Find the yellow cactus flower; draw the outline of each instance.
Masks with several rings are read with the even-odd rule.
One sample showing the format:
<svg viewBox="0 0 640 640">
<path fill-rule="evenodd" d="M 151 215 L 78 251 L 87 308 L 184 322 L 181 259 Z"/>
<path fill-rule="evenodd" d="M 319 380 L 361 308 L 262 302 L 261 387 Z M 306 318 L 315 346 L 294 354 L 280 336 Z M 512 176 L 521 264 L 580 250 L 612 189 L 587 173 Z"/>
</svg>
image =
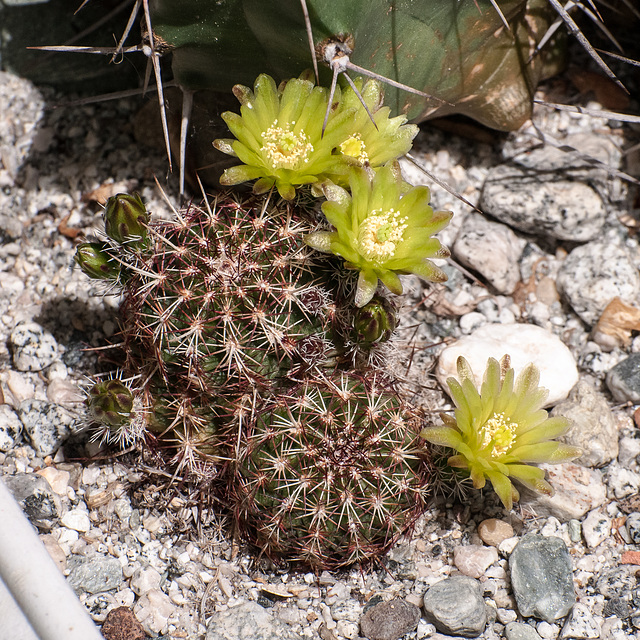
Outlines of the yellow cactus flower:
<svg viewBox="0 0 640 640">
<path fill-rule="evenodd" d="M 420 435 L 429 442 L 451 448 L 459 452 L 448 459 L 450 467 L 468 469 L 475 488 L 483 488 L 487 478 L 505 507 L 511 509 L 514 501 L 519 500 L 519 493 L 512 484 L 510 477 L 536 492 L 552 495 L 554 490 L 544 478 L 544 470 L 527 463 L 557 463 L 571 460 L 582 453 L 578 448 L 554 441 L 568 429 L 569 421 L 563 417 L 550 417 L 543 407 L 550 392 L 539 385 L 539 370 L 532 364 L 527 365 L 514 382 L 515 375 L 507 354 L 499 362 L 493 358 L 489 359 L 480 390 L 476 388 L 472 371 L 467 361 L 461 356 L 457 360 L 458 380 L 452 377 L 446 381 L 456 408 L 454 417 L 441 413 L 444 426 L 425 428 Z"/>
<path fill-rule="evenodd" d="M 356 306 L 361 307 L 368 303 L 375 293 L 379 280 L 394 293 L 402 294 L 402 286 L 398 274 L 415 274 L 434 282 L 446 281 L 446 276 L 429 258 L 445 258 L 450 254 L 433 235 L 447 225 L 452 214 L 448 212 L 434 211 L 429 204 L 430 192 L 426 186 L 414 187 L 403 193 L 404 186 L 397 164 L 389 163 L 372 176 L 363 168 L 350 168 L 349 179 L 351 193 L 334 184 L 324 184 L 324 190 L 327 201 L 322 206 L 322 211 L 335 230 L 314 232 L 305 236 L 305 242 L 315 249 L 343 257 L 346 267 L 360 270 L 355 299 Z"/>
</svg>

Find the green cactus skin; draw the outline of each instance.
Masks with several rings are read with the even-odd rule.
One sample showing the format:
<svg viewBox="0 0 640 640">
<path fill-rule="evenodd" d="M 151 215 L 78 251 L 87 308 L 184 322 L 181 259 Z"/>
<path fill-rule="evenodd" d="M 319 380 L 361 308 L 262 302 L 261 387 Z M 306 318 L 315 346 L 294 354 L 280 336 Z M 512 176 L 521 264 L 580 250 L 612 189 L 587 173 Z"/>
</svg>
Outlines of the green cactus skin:
<svg viewBox="0 0 640 640">
<path fill-rule="evenodd" d="M 496 129 L 505 130 L 516 129 L 530 117 L 533 90 L 543 75 L 550 75 L 541 55 L 528 62 L 531 45 L 540 39 L 556 15 L 546 0 L 499 0 L 498 5 L 511 26 L 509 33 L 489 0 L 418 0 L 390 3 L 386 0 L 353 0 L 346 2 L 307 0 L 315 44 L 348 33 L 356 40 L 351 61 L 364 68 L 422 91 L 440 100 L 432 100 L 396 89 L 387 91 L 387 103 L 395 114 L 403 113 L 415 121 L 456 113 L 466 115 Z M 304 69 L 312 66 L 300 0 L 269 2 L 262 0 L 195 0 L 177 3 L 173 0 L 150 0 L 151 23 L 159 44 L 172 50 L 173 75 L 186 90 L 211 89 L 227 92 L 237 83 L 250 84 L 261 73 L 268 73 L 279 79 L 297 76 Z M 329 83 L 328 69 L 322 69 L 321 83 Z"/>
<path fill-rule="evenodd" d="M 256 414 L 255 420 L 245 432 L 239 463 L 240 482 L 234 483 L 235 493 L 231 497 L 239 526 L 269 557 L 282 557 L 319 569 L 332 569 L 356 563 L 365 563 L 385 552 L 411 526 L 426 507 L 432 468 L 423 443 L 417 436 L 421 420 L 414 410 L 403 404 L 397 393 L 374 374 L 364 377 L 358 374 L 338 372 L 324 379 L 307 380 L 267 400 Z"/>
<path fill-rule="evenodd" d="M 86 403 L 92 417 L 98 422 L 112 428 L 118 428 L 129 422 L 133 411 L 134 399 L 132 391 L 119 380 L 111 379 L 95 384 L 89 391 Z"/>
</svg>

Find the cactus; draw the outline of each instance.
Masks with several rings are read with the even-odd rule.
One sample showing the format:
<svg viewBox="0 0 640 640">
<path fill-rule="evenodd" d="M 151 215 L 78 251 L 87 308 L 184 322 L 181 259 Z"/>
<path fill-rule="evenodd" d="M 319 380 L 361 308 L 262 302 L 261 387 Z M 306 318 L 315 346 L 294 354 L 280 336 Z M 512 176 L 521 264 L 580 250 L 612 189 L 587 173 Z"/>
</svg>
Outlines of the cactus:
<svg viewBox="0 0 640 640">
<path fill-rule="evenodd" d="M 111 241 L 100 243 L 101 254 L 119 262 L 118 284 L 123 291 L 121 340 L 126 354 L 120 378 L 98 382 L 89 391 L 87 404 L 91 417 L 100 424 L 97 437 L 122 444 L 140 443 L 177 471 L 207 485 L 233 511 L 242 530 L 273 557 L 284 557 L 319 569 L 369 561 L 386 550 L 426 507 L 432 465 L 419 433 L 422 422 L 416 409 L 409 406 L 394 388 L 392 375 L 369 362 L 368 352 L 390 337 L 397 323 L 395 304 L 381 293 L 359 310 L 353 305 L 354 272 L 340 268 L 340 263 L 309 248 L 303 239 L 318 226 L 311 197 L 300 195 L 293 201 L 218 193 L 211 207 L 188 206 L 174 221 L 137 225 L 134 244 L 122 225 L 122 203 L 134 203 L 137 217 L 149 218 L 141 201 L 118 194 L 105 207 L 105 227 Z M 112 273 L 104 272 L 103 278 L 112 283 Z"/>
<path fill-rule="evenodd" d="M 283 556 L 316 568 L 332 568 L 367 561 L 387 550 L 424 510 L 429 492 L 431 465 L 423 442 L 418 438 L 420 418 L 380 377 L 338 372 L 324 379 L 307 380 L 270 398 L 261 406 L 256 418 L 245 432 L 239 459 L 240 478 L 232 498 L 240 527 L 270 556 Z"/>
</svg>

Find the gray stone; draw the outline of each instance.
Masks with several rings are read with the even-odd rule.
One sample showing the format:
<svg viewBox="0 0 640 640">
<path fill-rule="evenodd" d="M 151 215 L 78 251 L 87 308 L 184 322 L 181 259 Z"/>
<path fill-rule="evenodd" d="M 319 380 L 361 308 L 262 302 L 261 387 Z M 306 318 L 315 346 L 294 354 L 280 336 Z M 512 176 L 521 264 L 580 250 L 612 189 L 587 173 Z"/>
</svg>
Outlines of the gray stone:
<svg viewBox="0 0 640 640">
<path fill-rule="evenodd" d="M 627 516 L 626 521 L 626 528 L 628 533 L 631 540 L 634 544 L 640 544 L 640 513 L 636 512 L 632 512 Z"/>
<path fill-rule="evenodd" d="M 73 415 L 61 406 L 53 403 L 31 398 L 22 402 L 17 410 L 31 444 L 38 454 L 44 456 L 53 454 L 73 431 L 76 421 Z"/>
<path fill-rule="evenodd" d="M 33 525 L 42 530 L 51 530 L 59 520 L 60 504 L 59 499 L 53 493 L 49 484 L 45 478 L 37 474 L 20 473 L 13 476 L 6 476 L 2 479 L 11 493 Z"/>
<path fill-rule="evenodd" d="M 521 615 L 525 617 L 533 616 L 551 623 L 567 615 L 575 603 L 576 599 L 573 585 L 571 560 L 566 545 L 562 539 L 555 537 L 546 537 L 535 534 L 528 534 L 516 546 L 509 559 L 509 566 L 512 586 Z"/>
<path fill-rule="evenodd" d="M 636 577 L 637 567 L 628 565 L 619 565 L 614 568 L 605 570 L 597 576 L 596 583 L 594 591 L 606 598 L 623 598 L 629 595 L 636 587 Z"/>
<path fill-rule="evenodd" d="M 296 633 L 285 623 L 277 619 L 265 609 L 255 602 L 247 602 L 222 612 L 213 613 L 208 625 L 205 640 L 300 640 L 300 636 Z"/>
<path fill-rule="evenodd" d="M 511 622 L 505 626 L 505 636 L 506 640 L 541 640 L 540 636 L 533 627 L 527 624 L 518 622 Z"/>
<path fill-rule="evenodd" d="M 572 390 L 566 400 L 555 406 L 551 414 L 563 416 L 569 419 L 571 423 L 568 431 L 558 439 L 564 442 L 582 448 L 583 454 L 573 462 L 589 467 L 602 467 L 618 456 L 618 430 L 616 421 L 605 397 L 586 381 L 582 379 Z"/>
<path fill-rule="evenodd" d="M 508 294 L 512 293 L 520 279 L 518 262 L 525 244 L 525 240 L 519 239 L 510 228 L 502 224 L 488 220 L 482 215 L 475 213 L 471 213 L 466 216 L 452 249 L 454 256 L 464 265 L 480 273 L 499 293 Z"/>
<path fill-rule="evenodd" d="M 606 210 L 600 195 L 589 185 L 571 180 L 551 179 L 548 173 L 541 175 L 537 170 L 529 170 L 514 166 L 501 165 L 490 170 L 484 183 L 480 205 L 483 211 L 500 221 L 523 232 L 577 242 L 586 242 L 595 238 L 600 233 L 606 218 Z"/>
<path fill-rule="evenodd" d="M 400 598 L 395 598 L 389 601 L 379 603 L 367 609 L 360 619 L 360 625 L 361 633 L 370 640 L 395 640 L 416 629 L 420 618 L 420 608 Z"/>
<path fill-rule="evenodd" d="M 435 626 L 442 633 L 470 638 L 478 637 L 484 631 L 487 621 L 487 613 L 480 584 L 474 579 L 464 576 L 454 576 L 436 583 L 429 588 L 424 596 L 424 605 L 425 618 Z"/>
<path fill-rule="evenodd" d="M 599 639 L 601 630 L 599 625 L 590 612 L 586 605 L 580 603 L 576 603 L 572 610 L 563 627 L 560 637 L 562 639 Z"/>
<path fill-rule="evenodd" d="M 633 353 L 609 370 L 606 377 L 606 383 L 614 398 L 618 402 L 631 402 L 635 404 L 640 403 L 640 353 Z"/>
<path fill-rule="evenodd" d="M 100 593 L 118 588 L 123 580 L 122 567 L 118 559 L 113 557 L 99 556 L 87 557 L 71 556 L 68 563 L 70 571 L 67 581 L 77 594 L 85 592 L 93 594 Z"/>
<path fill-rule="evenodd" d="M 631 305 L 640 292 L 640 278 L 637 267 L 626 249 L 617 245 L 610 239 L 598 240 L 573 249 L 565 259 L 559 269 L 556 282 L 559 291 L 568 301 L 574 310 L 589 327 L 594 326 L 608 303 L 617 296 Z"/>
<path fill-rule="evenodd" d="M 23 426 L 17 413 L 7 403 L 0 405 L 0 451 L 6 452 L 13 448 L 21 439 L 22 430 Z"/>
<path fill-rule="evenodd" d="M 32 322 L 20 322 L 13 330 L 10 335 L 9 344 L 12 352 L 14 367 L 20 371 L 38 371 L 42 370 L 54 362 L 57 358 L 57 344 L 55 338 L 39 324 Z"/>
<path fill-rule="evenodd" d="M 516 375 L 529 363 L 535 364 L 540 372 L 540 386 L 549 389 L 548 406 L 566 398 L 572 388 L 577 382 L 579 377 L 575 360 L 569 349 L 557 336 L 538 326 L 523 324 L 490 324 L 481 327 L 468 336 L 464 336 L 441 352 L 435 374 L 445 390 L 447 377 L 457 375 L 456 362 L 459 355 L 464 356 L 470 364 L 477 384 L 481 384 L 489 356 L 498 359 L 509 353 Z"/>
<path fill-rule="evenodd" d="M 612 523 L 611 518 L 604 513 L 598 510 L 594 510 L 588 514 L 582 524 L 582 530 L 585 541 L 589 549 L 593 549 L 598 546 L 608 538 L 611 532 Z"/>
</svg>

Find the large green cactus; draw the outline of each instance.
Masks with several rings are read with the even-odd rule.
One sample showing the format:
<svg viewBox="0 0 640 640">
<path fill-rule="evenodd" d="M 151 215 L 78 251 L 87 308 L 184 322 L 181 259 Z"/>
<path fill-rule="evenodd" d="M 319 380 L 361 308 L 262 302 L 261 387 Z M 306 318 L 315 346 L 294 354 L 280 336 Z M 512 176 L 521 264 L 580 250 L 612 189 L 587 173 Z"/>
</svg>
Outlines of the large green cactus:
<svg viewBox="0 0 640 640">
<path fill-rule="evenodd" d="M 530 116 L 532 91 L 543 73 L 543 56 L 529 61 L 532 46 L 539 41 L 555 14 L 545 0 L 499 0 L 498 5 L 512 30 L 508 31 L 490 0 L 400 0 L 353 0 L 346 2 L 307 0 L 315 46 L 327 39 L 350 34 L 355 42 L 351 62 L 376 73 L 434 96 L 430 99 L 397 89 L 387 91 L 387 103 L 395 113 L 403 113 L 415 120 L 452 113 L 463 113 L 495 128 L 506 130 L 516 128 Z M 185 90 L 206 89 L 228 90 L 236 83 L 249 83 L 262 71 L 281 79 L 295 76 L 312 63 L 300 0 L 269 2 L 262 0 L 198 0 L 177 3 L 172 0 L 152 0 L 150 7 L 151 25 L 159 43 L 171 50 L 173 74 Z M 324 68 L 321 78 L 327 82 L 329 72 Z"/>
</svg>

